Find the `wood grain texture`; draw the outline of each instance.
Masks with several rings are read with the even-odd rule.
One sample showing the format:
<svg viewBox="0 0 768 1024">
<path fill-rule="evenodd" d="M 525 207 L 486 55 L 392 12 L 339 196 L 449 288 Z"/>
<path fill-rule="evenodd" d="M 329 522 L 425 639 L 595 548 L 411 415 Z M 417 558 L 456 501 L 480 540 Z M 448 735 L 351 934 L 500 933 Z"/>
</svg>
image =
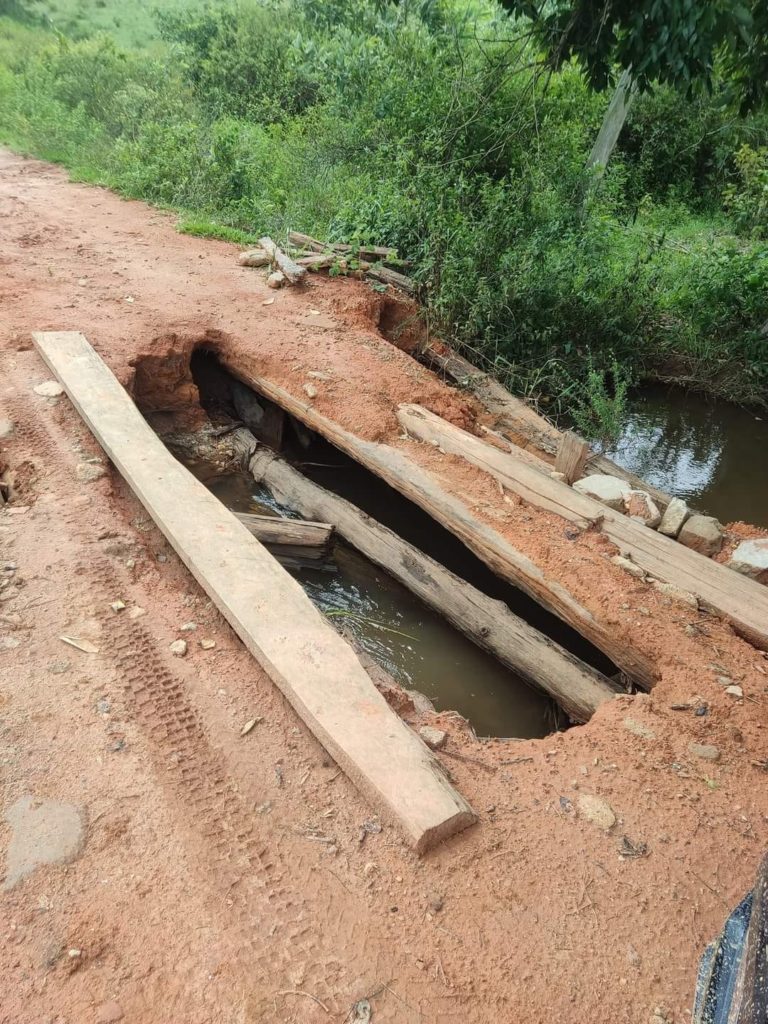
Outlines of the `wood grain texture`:
<svg viewBox="0 0 768 1024">
<path fill-rule="evenodd" d="M 35 333 L 37 350 L 65 388 L 78 412 L 185 564 L 316 737 L 352 779 L 389 816 L 395 819 L 418 851 L 425 850 L 477 820 L 468 804 L 451 786 L 424 744 L 393 712 L 375 688 L 352 650 L 308 599 L 302 589 L 224 505 L 170 455 L 121 386 L 81 333 Z"/>
</svg>

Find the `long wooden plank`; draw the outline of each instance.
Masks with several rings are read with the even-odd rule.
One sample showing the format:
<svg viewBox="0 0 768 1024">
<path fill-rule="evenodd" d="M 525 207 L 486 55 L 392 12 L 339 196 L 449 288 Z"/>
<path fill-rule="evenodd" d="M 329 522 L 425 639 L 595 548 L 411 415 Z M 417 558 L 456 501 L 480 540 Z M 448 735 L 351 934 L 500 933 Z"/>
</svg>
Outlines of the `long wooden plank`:
<svg viewBox="0 0 768 1024">
<path fill-rule="evenodd" d="M 332 522 L 338 534 L 373 562 L 380 566 L 480 646 L 523 677 L 552 695 L 575 722 L 587 721 L 601 704 L 614 698 L 619 689 L 612 682 L 511 612 L 504 602 L 490 598 L 349 502 L 314 483 L 263 447 L 250 458 L 249 467 L 255 478 L 266 486 L 278 501 L 306 516 L 318 516 Z"/>
<path fill-rule="evenodd" d="M 635 649 L 592 615 L 562 584 L 546 576 L 542 569 L 514 547 L 512 543 L 472 513 L 465 503 L 447 492 L 436 477 L 398 450 L 386 445 L 364 441 L 318 411 L 310 404 L 254 371 L 251 365 L 243 365 L 229 357 L 225 349 L 217 353 L 222 363 L 231 373 L 280 406 L 300 421 L 380 477 L 453 533 L 497 574 L 520 589 L 568 623 L 600 649 L 636 683 L 650 689 L 657 677 L 655 663 L 643 653 Z"/>
<path fill-rule="evenodd" d="M 400 406 L 397 417 L 410 434 L 420 440 L 440 445 L 443 450 L 462 456 L 532 504 L 554 512 L 559 504 L 564 518 L 573 521 L 582 518 L 601 519 L 601 529 L 620 549 L 649 574 L 694 594 L 707 609 L 726 619 L 737 632 L 762 649 L 768 649 L 768 588 L 708 558 L 574 490 L 560 481 L 539 473 L 525 462 L 499 450 L 419 406 Z"/>
<path fill-rule="evenodd" d="M 269 516 L 252 513 L 235 512 L 236 517 L 262 544 L 284 545 L 325 549 L 329 546 L 333 527 L 328 523 L 300 520 L 285 519 L 277 516 Z"/>
<path fill-rule="evenodd" d="M 35 333 L 37 348 L 104 449 L 191 572 L 317 738 L 352 779 L 386 812 L 395 818 L 419 852 L 470 825 L 477 818 L 465 800 L 453 789 L 420 739 L 393 712 L 373 685 L 351 648 L 309 601 L 302 589 L 224 505 L 170 455 L 121 386 L 81 333 Z"/>
</svg>

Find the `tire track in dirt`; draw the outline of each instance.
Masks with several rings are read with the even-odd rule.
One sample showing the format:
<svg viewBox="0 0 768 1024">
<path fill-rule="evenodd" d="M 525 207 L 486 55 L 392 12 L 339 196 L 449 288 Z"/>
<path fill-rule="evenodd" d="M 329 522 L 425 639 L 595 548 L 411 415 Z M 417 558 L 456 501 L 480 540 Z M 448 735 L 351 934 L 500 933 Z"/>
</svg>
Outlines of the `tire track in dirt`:
<svg viewBox="0 0 768 1024">
<path fill-rule="evenodd" d="M 183 679 L 169 668 L 170 657 L 158 651 L 158 641 L 144 624 L 107 610 L 115 594 L 125 593 L 132 583 L 128 572 L 93 547 L 101 521 L 115 525 L 104 496 L 95 492 L 87 512 L 70 501 L 79 441 L 73 442 L 72 429 L 80 426 L 72 407 L 41 402 L 40 414 L 28 397 L 36 378 L 13 366 L 6 375 L 17 395 L 2 399 L 3 412 L 16 424 L 11 444 L 13 465 L 29 459 L 45 474 L 46 487 L 62 495 L 55 513 L 66 525 L 70 543 L 67 557 L 90 604 L 100 609 L 95 616 L 102 629 L 101 649 L 110 653 L 123 692 L 127 714 L 141 728 L 159 785 L 171 791 L 182 827 L 200 850 L 200 864 L 207 890 L 213 889 L 214 913 L 222 922 L 230 952 L 230 970 L 249 979 L 248 1008 L 255 1021 L 274 1016 L 274 993 L 298 963 L 304 970 L 302 982 L 325 1002 L 343 1008 L 360 996 L 360 977 L 383 983 L 391 978 L 395 952 L 380 961 L 382 921 L 375 941 L 370 940 L 365 920 L 371 909 L 350 893 L 309 886 L 313 865 L 288 844 L 289 862 L 281 850 L 285 838 L 246 802 L 222 752 L 216 751 L 205 724 L 187 694 Z M 420 1020 L 417 992 L 406 988 L 411 1005 L 397 1007 L 397 1021 Z"/>
</svg>

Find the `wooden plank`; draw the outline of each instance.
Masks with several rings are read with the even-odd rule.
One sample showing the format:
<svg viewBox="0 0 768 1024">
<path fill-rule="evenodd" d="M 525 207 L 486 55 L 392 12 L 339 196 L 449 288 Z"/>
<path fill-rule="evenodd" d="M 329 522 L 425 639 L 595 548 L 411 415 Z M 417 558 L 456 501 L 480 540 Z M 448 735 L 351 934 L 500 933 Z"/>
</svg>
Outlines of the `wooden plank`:
<svg viewBox="0 0 768 1024">
<path fill-rule="evenodd" d="M 562 436 L 559 430 L 524 401 L 513 395 L 498 381 L 478 368 L 447 346 L 433 344 L 423 351 L 422 358 L 428 365 L 440 370 L 457 385 L 467 388 L 504 427 L 525 439 L 540 450 L 549 454 L 556 454 Z M 632 488 L 648 491 L 661 509 L 665 509 L 671 499 L 670 495 L 651 485 L 635 474 L 619 466 L 605 455 L 592 452 L 587 463 L 587 471 L 616 476 L 628 482 Z M 513 437 L 514 442 L 519 444 L 519 437 Z"/>
<path fill-rule="evenodd" d="M 318 548 L 324 550 L 328 548 L 334 527 L 328 523 L 288 519 L 251 513 L 235 512 L 236 517 L 262 544 L 283 545 Z"/>
<path fill-rule="evenodd" d="M 601 650 L 635 682 L 645 688 L 650 688 L 656 680 L 656 665 L 646 655 L 627 644 L 626 639 L 615 636 L 610 628 L 600 622 L 560 583 L 547 577 L 541 569 L 504 537 L 472 513 L 465 503 L 447 492 L 440 484 L 438 479 L 400 451 L 389 446 L 362 440 L 319 412 L 308 403 L 244 365 L 231 359 L 223 348 L 218 354 L 223 365 L 234 375 L 257 391 L 280 405 L 293 416 L 380 477 L 453 533 L 497 574 L 520 589 L 572 626 Z"/>
<path fill-rule="evenodd" d="M 514 456 L 490 447 L 481 440 L 418 406 L 401 406 L 397 416 L 411 435 L 421 440 L 439 444 L 442 449 L 462 456 L 532 504 L 553 512 L 558 504 L 563 510 L 563 518 L 572 521 L 583 518 L 601 519 L 601 529 L 620 549 L 649 574 L 695 595 L 704 607 L 727 620 L 739 634 L 761 649 L 768 649 L 768 588 L 710 559 L 576 491 L 559 481 L 539 475 L 546 483 L 533 480 L 534 469 Z"/>
<path fill-rule="evenodd" d="M 514 491 L 531 504 L 554 513 L 585 530 L 600 520 L 604 510 L 600 504 L 555 480 L 545 471 L 539 469 L 527 462 L 488 444 L 483 440 L 456 427 L 418 405 L 401 405 L 398 410 L 398 420 L 410 436 L 429 443 L 445 451 L 465 458 L 500 479 L 499 473 L 508 473 L 510 463 L 515 465 Z"/>
<path fill-rule="evenodd" d="M 256 480 L 266 485 L 279 502 L 305 515 L 319 516 L 332 522 L 338 533 L 350 544 L 400 582 L 477 644 L 525 679 L 549 693 L 566 711 L 574 721 L 585 722 L 604 701 L 613 700 L 619 688 L 600 673 L 574 656 L 511 612 L 505 603 L 488 597 L 349 502 L 314 483 L 269 451 L 260 448 L 250 459 L 249 467 Z"/>
<path fill-rule="evenodd" d="M 270 237 L 266 236 L 259 239 L 259 244 L 262 248 L 270 257 L 288 281 L 295 284 L 301 282 L 306 278 L 307 272 L 306 268 L 298 265 L 280 249 Z"/>
<path fill-rule="evenodd" d="M 104 449 L 171 544 L 251 652 L 325 748 L 356 783 L 388 814 L 395 818 L 418 851 L 423 851 L 477 820 L 467 802 L 452 788 L 423 742 L 395 715 L 375 688 L 354 653 L 305 595 L 302 589 L 224 505 L 170 455 L 124 390 L 81 333 L 35 333 L 37 348 Z"/>
<path fill-rule="evenodd" d="M 590 455 L 590 447 L 586 441 L 571 431 L 567 431 L 561 436 L 554 467 L 555 471 L 563 474 L 564 482 L 570 485 L 581 478 L 587 461 Z"/>
</svg>

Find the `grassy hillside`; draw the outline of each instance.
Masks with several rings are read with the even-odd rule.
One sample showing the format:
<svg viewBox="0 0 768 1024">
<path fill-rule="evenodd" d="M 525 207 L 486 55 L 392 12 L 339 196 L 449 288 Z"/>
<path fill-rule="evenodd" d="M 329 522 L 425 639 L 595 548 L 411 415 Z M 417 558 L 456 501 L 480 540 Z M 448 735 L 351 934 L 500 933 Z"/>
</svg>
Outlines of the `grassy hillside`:
<svg viewBox="0 0 768 1024">
<path fill-rule="evenodd" d="M 389 4 L 383 0 L 247 0 L 210 7 L 184 6 L 171 0 L 154 26 L 148 6 L 54 0 L 61 33 L 0 18 L 0 140 L 68 166 L 74 175 L 180 211 L 189 229 L 242 239 L 296 228 L 323 238 L 390 244 L 413 261 L 428 322 L 557 411 L 562 404 L 582 409 L 582 422 L 599 433 L 615 416 L 627 382 L 644 376 L 674 379 L 739 401 L 766 403 L 768 396 L 768 219 L 768 115 L 740 118 L 728 104 L 727 82 L 712 97 L 686 99 L 666 88 L 638 98 L 606 176 L 595 182 L 584 168 L 608 98 L 590 91 L 576 68 L 538 77 L 532 67 L 537 56 L 490 0 L 476 0 L 469 9 L 450 0 Z M 74 37 L 105 25 L 111 19 L 109 33 L 79 40 Z"/>
<path fill-rule="evenodd" d="M 26 5 L 32 18 L 76 41 L 99 32 L 109 33 L 121 46 L 129 48 L 142 48 L 157 42 L 159 35 L 155 12 L 183 9 L 190 6 L 189 0 L 109 0 L 30 0 Z"/>
</svg>

